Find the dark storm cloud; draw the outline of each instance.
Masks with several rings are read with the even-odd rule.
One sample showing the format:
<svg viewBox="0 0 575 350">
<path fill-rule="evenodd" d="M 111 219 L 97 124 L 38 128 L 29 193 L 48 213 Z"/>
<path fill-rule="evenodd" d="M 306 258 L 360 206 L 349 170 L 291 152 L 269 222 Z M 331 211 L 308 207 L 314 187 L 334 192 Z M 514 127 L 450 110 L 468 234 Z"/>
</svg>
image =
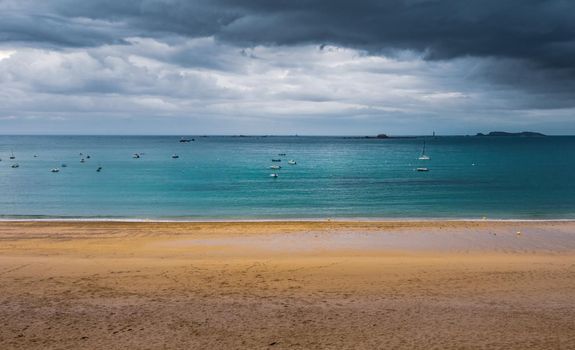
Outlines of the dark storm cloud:
<svg viewBox="0 0 575 350">
<path fill-rule="evenodd" d="M 178 1 L 174 0 L 84 1 L 59 0 L 54 2 L 53 10 L 66 18 L 86 17 L 127 24 L 135 33 L 153 36 L 163 32 L 195 37 L 212 35 L 222 40 L 240 45 L 291 45 L 305 43 L 327 43 L 365 49 L 374 52 L 390 49 L 406 49 L 427 52 L 427 58 L 443 59 L 461 56 L 494 56 L 527 59 L 545 66 L 572 68 L 575 64 L 575 2 L 560 0 L 476 0 L 472 1 L 450 0 L 368 0 L 344 1 L 340 0 L 282 1 L 248 0 L 239 1 L 223 0 Z M 75 42 L 76 31 L 71 27 L 69 42 Z"/>
<path fill-rule="evenodd" d="M 154 37 L 171 34 L 193 37 L 214 36 L 220 40 L 241 46 L 260 45 L 290 45 L 316 43 L 326 43 L 363 49 L 376 53 L 392 49 L 404 49 L 425 52 L 428 59 L 446 59 L 464 56 L 490 56 L 525 59 L 545 67 L 575 68 L 575 2 L 563 0 L 475 0 L 471 1 L 451 0 L 311 0 L 307 1 L 289 0 L 270 1 L 264 0 L 128 0 L 122 1 L 102 0 L 84 1 L 62 0 L 43 1 L 55 17 L 38 17 L 33 15 L 33 1 L 19 7 L 18 16 L 3 15 L 2 40 L 27 40 L 46 41 L 62 45 L 80 45 L 84 36 L 84 45 L 95 45 L 112 41 L 121 42 L 126 34 Z M 72 21 L 78 18 L 90 18 L 123 25 L 114 38 L 97 28 L 83 27 Z"/>
</svg>

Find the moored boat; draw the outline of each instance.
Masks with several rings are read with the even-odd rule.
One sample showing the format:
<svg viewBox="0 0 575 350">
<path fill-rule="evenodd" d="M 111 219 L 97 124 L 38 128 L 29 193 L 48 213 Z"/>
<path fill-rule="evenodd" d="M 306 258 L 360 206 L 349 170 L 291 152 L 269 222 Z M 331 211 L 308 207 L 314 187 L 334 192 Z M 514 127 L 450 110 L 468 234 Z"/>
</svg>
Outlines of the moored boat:
<svg viewBox="0 0 575 350">
<path fill-rule="evenodd" d="M 429 156 L 425 154 L 426 146 L 425 140 L 424 139 L 422 152 L 419 158 L 417 159 L 422 160 L 429 160 L 430 158 Z"/>
</svg>

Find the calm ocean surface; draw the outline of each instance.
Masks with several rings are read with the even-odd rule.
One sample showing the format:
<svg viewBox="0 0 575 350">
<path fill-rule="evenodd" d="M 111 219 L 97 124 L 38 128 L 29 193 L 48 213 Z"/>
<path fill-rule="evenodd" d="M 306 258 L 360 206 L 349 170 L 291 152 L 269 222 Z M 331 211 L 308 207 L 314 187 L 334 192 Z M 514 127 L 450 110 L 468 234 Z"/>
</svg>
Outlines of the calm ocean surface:
<svg viewBox="0 0 575 350">
<path fill-rule="evenodd" d="M 424 139 L 355 139 L 327 137 L 195 137 L 195 142 L 179 143 L 179 137 L 61 136 L 0 136 L 0 218 L 52 218 L 223 219 L 343 218 L 459 218 L 575 219 L 575 137 L 522 138 L 518 137 L 447 137 L 427 138 L 428 161 L 418 160 Z M 269 165 L 282 165 L 278 179 L 271 178 Z M 80 162 L 80 152 L 92 156 L 84 163 Z M 416 172 L 415 167 L 428 167 L 430 172 Z M 140 159 L 132 159 L 132 153 L 144 153 Z M 288 159 L 295 159 L 298 165 L 287 165 Z M 282 158 L 282 163 L 272 163 L 271 158 Z M 62 169 L 58 174 L 49 171 L 56 167 Z M 9 159 L 11 149 L 17 159 Z M 176 152 L 180 159 L 170 158 Z M 17 162 L 20 168 L 11 168 Z M 96 173 L 98 165 L 104 168 Z"/>
</svg>

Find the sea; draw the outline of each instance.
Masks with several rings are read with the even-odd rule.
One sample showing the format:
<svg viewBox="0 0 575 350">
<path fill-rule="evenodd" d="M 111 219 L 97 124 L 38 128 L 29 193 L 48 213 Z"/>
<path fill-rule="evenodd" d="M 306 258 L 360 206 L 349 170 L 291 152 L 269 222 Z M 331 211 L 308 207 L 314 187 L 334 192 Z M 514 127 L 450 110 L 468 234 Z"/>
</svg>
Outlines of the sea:
<svg viewBox="0 0 575 350">
<path fill-rule="evenodd" d="M 355 137 L 267 136 L 234 137 L 230 136 L 188 136 L 196 141 L 180 142 L 180 136 L 0 136 L 0 219 L 187 220 L 232 220 L 361 219 L 370 220 L 417 219 L 575 219 L 575 137 L 490 137 L 466 136 L 414 137 L 379 139 Z M 429 160 L 419 160 L 424 142 Z M 273 165 L 282 166 L 279 170 L 269 169 Z M 425 167 L 430 171 L 416 171 Z"/>
</svg>

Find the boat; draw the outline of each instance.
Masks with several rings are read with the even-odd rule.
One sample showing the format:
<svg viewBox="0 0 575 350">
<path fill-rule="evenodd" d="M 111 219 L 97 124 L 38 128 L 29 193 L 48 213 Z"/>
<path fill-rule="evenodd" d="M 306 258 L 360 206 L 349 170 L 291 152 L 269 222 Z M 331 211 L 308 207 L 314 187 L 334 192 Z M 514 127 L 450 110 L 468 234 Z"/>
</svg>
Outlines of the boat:
<svg viewBox="0 0 575 350">
<path fill-rule="evenodd" d="M 86 155 L 86 159 L 90 159 L 92 157 L 90 155 Z"/>
<path fill-rule="evenodd" d="M 63 168 L 67 167 L 67 164 L 63 163 L 64 164 L 61 164 L 62 169 Z"/>
<path fill-rule="evenodd" d="M 178 159 L 179 157 L 179 155 L 175 154 L 174 153 L 171 157 L 174 159 Z"/>
<path fill-rule="evenodd" d="M 289 159 L 288 164 L 292 165 L 296 165 L 297 164 L 295 160 L 290 160 Z"/>
<path fill-rule="evenodd" d="M 50 170 L 52 173 L 56 173 L 60 172 L 60 169 L 59 168 L 53 168 Z"/>
<path fill-rule="evenodd" d="M 418 172 L 428 172 L 429 170 L 429 168 L 425 167 L 420 167 L 416 169 Z"/>
<path fill-rule="evenodd" d="M 431 158 L 425 154 L 426 144 L 424 139 L 422 152 L 419 158 L 417 159 L 422 160 L 428 160 Z"/>
<path fill-rule="evenodd" d="M 270 177 L 277 178 L 279 175 L 277 173 L 274 173 L 270 174 Z"/>
<path fill-rule="evenodd" d="M 178 141 L 181 143 L 188 143 L 194 141 L 196 140 L 192 138 L 192 139 L 183 138 L 183 137 Z"/>
<path fill-rule="evenodd" d="M 281 169 L 281 166 L 275 165 L 273 165 L 268 168 L 276 170 Z"/>
<path fill-rule="evenodd" d="M 281 159 L 273 159 L 270 161 L 275 162 L 281 162 Z"/>
<path fill-rule="evenodd" d="M 36 154 L 34 154 L 33 157 L 36 158 L 39 156 Z"/>
<path fill-rule="evenodd" d="M 11 151 L 11 155 L 10 155 L 9 159 L 14 160 L 15 158 L 13 151 Z"/>
<path fill-rule="evenodd" d="M 85 159 L 83 157 L 80 161 L 81 163 L 85 163 Z"/>
<path fill-rule="evenodd" d="M 279 153 L 278 156 L 286 156 L 286 153 Z"/>
<path fill-rule="evenodd" d="M 96 171 L 99 172 L 101 172 L 102 168 L 101 166 L 99 167 L 98 167 Z"/>
<path fill-rule="evenodd" d="M 11 168 L 19 168 L 19 164 L 16 163 L 16 164 L 11 165 Z"/>
<path fill-rule="evenodd" d="M 134 153 L 132 157 L 132 158 L 137 159 L 141 158 L 140 157 L 140 154 L 136 153 Z"/>
</svg>

